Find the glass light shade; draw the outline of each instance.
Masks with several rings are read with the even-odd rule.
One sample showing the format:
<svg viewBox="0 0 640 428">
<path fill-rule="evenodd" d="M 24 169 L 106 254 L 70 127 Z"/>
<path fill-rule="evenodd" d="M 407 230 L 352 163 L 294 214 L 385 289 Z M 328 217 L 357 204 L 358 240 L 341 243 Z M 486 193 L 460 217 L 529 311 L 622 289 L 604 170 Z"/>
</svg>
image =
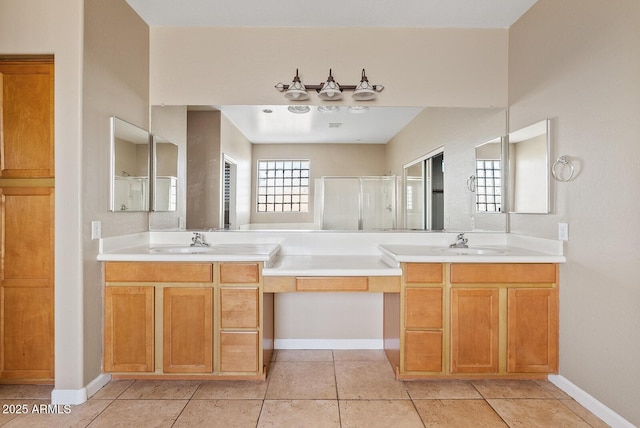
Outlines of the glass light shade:
<svg viewBox="0 0 640 428">
<path fill-rule="evenodd" d="M 294 79 L 294 80 L 287 90 L 285 92 L 285 98 L 296 101 L 301 101 L 309 99 L 309 95 L 306 91 L 306 88 L 299 79 Z"/>
<path fill-rule="evenodd" d="M 362 80 L 357 86 L 352 95 L 355 100 L 363 101 L 367 101 L 372 100 L 376 98 L 376 94 L 374 89 L 367 80 Z"/>
<path fill-rule="evenodd" d="M 336 82 L 332 80 L 328 80 L 323 86 L 318 96 L 324 100 L 333 101 L 342 99 L 342 93 L 340 90 L 339 86 Z"/>
</svg>

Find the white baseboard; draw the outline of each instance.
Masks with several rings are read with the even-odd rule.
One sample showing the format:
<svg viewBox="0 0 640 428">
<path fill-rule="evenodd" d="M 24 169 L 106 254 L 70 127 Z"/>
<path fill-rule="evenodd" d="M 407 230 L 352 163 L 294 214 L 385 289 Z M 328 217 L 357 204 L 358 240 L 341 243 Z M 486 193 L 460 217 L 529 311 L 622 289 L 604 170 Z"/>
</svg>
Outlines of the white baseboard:
<svg viewBox="0 0 640 428">
<path fill-rule="evenodd" d="M 83 388 L 75 390 L 67 389 L 68 390 L 58 389 L 53 389 L 51 397 L 51 403 L 63 405 L 67 404 L 72 405 L 78 405 L 86 402 L 88 398 L 92 396 L 111 380 L 111 376 L 106 374 L 101 374 Z"/>
<path fill-rule="evenodd" d="M 343 349 L 383 349 L 383 339 L 275 339 L 275 349 Z"/>
<path fill-rule="evenodd" d="M 549 375 L 548 380 L 574 399 L 580 404 L 613 428 L 636 428 L 635 426 L 582 389 L 577 386 L 561 375 Z"/>
<path fill-rule="evenodd" d="M 87 394 L 87 390 L 84 386 L 83 388 L 75 390 L 67 389 L 53 389 L 51 396 L 51 404 L 67 405 L 78 405 L 86 402 L 88 398 Z"/>
<path fill-rule="evenodd" d="M 103 387 L 108 383 L 109 383 L 111 379 L 111 375 L 105 374 L 101 374 L 93 380 L 85 387 L 87 391 L 87 395 L 89 398 L 99 391 Z"/>
</svg>

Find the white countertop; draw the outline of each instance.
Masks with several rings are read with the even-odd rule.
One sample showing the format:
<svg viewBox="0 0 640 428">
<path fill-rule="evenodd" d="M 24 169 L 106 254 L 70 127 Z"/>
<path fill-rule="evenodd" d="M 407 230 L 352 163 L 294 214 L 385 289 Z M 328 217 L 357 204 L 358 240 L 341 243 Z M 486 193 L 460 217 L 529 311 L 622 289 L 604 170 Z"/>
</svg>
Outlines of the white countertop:
<svg viewBox="0 0 640 428">
<path fill-rule="evenodd" d="M 401 269 L 397 266 L 391 266 L 384 262 L 381 256 L 334 255 L 310 255 L 302 256 L 286 255 L 284 256 L 277 256 L 273 264 L 270 268 L 263 269 L 263 276 L 399 276 L 402 274 Z"/>
<path fill-rule="evenodd" d="M 174 261 L 197 262 L 234 261 L 255 261 L 264 262 L 263 275 L 269 276 L 401 276 L 400 262 L 468 263 L 564 263 L 563 246 L 560 241 L 511 234 L 485 233 L 469 234 L 469 249 L 450 249 L 449 244 L 455 240 L 455 233 L 330 233 L 279 232 L 267 233 L 245 232 L 203 232 L 210 247 L 192 249 L 189 244 L 192 232 L 147 232 L 102 239 L 97 259 L 101 261 Z"/>
<path fill-rule="evenodd" d="M 458 263 L 562 263 L 566 261 L 565 256 L 511 246 L 471 246 L 467 248 L 456 248 L 422 245 L 378 245 L 384 260 L 388 265 L 397 266 L 402 262 L 435 262 Z"/>
<path fill-rule="evenodd" d="M 232 261 L 260 261 L 265 262 L 265 266 L 270 264 L 280 249 L 279 244 L 218 244 L 207 247 L 196 247 L 162 244 L 164 245 L 148 245 L 123 248 L 98 254 L 98 260 L 105 261 L 172 261 L 195 262 Z"/>
</svg>

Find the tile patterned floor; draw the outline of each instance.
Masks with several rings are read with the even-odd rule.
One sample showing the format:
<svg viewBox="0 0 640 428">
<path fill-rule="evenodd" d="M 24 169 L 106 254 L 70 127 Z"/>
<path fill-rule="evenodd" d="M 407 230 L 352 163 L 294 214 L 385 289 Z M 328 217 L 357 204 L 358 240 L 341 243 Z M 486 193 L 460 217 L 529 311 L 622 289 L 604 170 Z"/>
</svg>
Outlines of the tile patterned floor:
<svg viewBox="0 0 640 428">
<path fill-rule="evenodd" d="M 160 427 L 279 427 L 329 428 L 422 427 L 607 427 L 604 423 L 549 382 L 504 380 L 478 381 L 396 381 L 383 351 L 280 350 L 276 353 L 266 382 L 212 381 L 112 381 L 82 405 L 71 407 L 69 414 L 30 414 L 22 415 L 0 413 L 0 427 L 133 427 L 137 428 Z M 0 385 L 0 403 L 5 411 L 25 404 L 29 410 L 37 405 L 49 403 L 52 386 Z"/>
</svg>

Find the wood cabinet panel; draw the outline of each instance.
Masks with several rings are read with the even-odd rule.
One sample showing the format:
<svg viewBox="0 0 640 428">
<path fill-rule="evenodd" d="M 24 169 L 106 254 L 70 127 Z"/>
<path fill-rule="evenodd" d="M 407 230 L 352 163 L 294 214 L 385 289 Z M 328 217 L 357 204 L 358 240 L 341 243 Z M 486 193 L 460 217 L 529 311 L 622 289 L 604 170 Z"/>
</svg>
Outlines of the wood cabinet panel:
<svg viewBox="0 0 640 428">
<path fill-rule="evenodd" d="M 258 372 L 259 332 L 221 332 L 220 337 L 220 368 L 221 372 Z"/>
<path fill-rule="evenodd" d="M 220 304 L 221 328 L 258 328 L 259 324 L 259 288 L 220 288 Z"/>
<path fill-rule="evenodd" d="M 0 61 L 0 173 L 0 177 L 54 177 L 54 61 L 40 62 Z"/>
<path fill-rule="evenodd" d="M 220 284 L 254 284 L 259 283 L 259 265 L 256 263 L 220 263 Z"/>
<path fill-rule="evenodd" d="M 105 354 L 104 359 L 104 371 L 139 372 L 150 372 L 154 370 L 154 287 L 106 287 L 105 296 L 105 320 L 104 343 Z"/>
<path fill-rule="evenodd" d="M 508 372 L 531 372 L 558 373 L 558 291 L 556 287 L 552 289 L 508 289 L 508 346 Z"/>
<path fill-rule="evenodd" d="M 443 283 L 443 265 L 439 263 L 406 263 L 404 267 L 405 283 L 409 284 L 416 283 Z"/>
<path fill-rule="evenodd" d="M 0 344 L 1 348 L 0 357 L 0 377 L 15 379 L 30 379 L 53 380 L 54 376 L 54 321 L 51 306 L 53 299 L 53 287 L 2 287 L 0 291 Z"/>
<path fill-rule="evenodd" d="M 108 282 L 167 282 L 197 283 L 212 282 L 213 278 L 213 263 L 158 262 L 105 262 L 105 280 Z"/>
<path fill-rule="evenodd" d="M 441 329 L 443 325 L 443 292 L 442 288 L 429 288 L 407 287 L 405 290 L 405 327 L 409 329 Z"/>
<path fill-rule="evenodd" d="M 451 289 L 451 372 L 456 373 L 497 373 L 499 366 L 499 294 L 498 289 Z"/>
<path fill-rule="evenodd" d="M 0 226 L 2 233 L 2 263 L 0 263 L 0 281 L 3 286 L 53 287 L 54 266 L 54 189 L 37 187 L 17 187 L 15 188 L 0 188 L 0 201 L 1 205 Z"/>
<path fill-rule="evenodd" d="M 163 290 L 163 371 L 169 373 L 187 372 L 196 373 L 211 373 L 213 369 L 213 288 L 176 288 L 168 287 Z"/>
<path fill-rule="evenodd" d="M 443 344 L 442 339 L 443 335 L 442 331 L 405 331 L 404 342 L 405 351 L 404 354 L 404 365 L 405 371 L 438 372 L 442 372 L 442 354 Z"/>
<path fill-rule="evenodd" d="M 346 291 L 368 291 L 368 277 L 296 277 L 296 291 L 310 291 L 314 292 L 327 291 L 333 292 Z"/>
<path fill-rule="evenodd" d="M 475 283 L 479 284 L 488 283 L 508 283 L 512 284 L 525 283 L 547 283 L 552 284 L 557 282 L 557 265 L 552 263 L 460 263 L 456 264 L 451 264 L 451 283 Z"/>
</svg>

